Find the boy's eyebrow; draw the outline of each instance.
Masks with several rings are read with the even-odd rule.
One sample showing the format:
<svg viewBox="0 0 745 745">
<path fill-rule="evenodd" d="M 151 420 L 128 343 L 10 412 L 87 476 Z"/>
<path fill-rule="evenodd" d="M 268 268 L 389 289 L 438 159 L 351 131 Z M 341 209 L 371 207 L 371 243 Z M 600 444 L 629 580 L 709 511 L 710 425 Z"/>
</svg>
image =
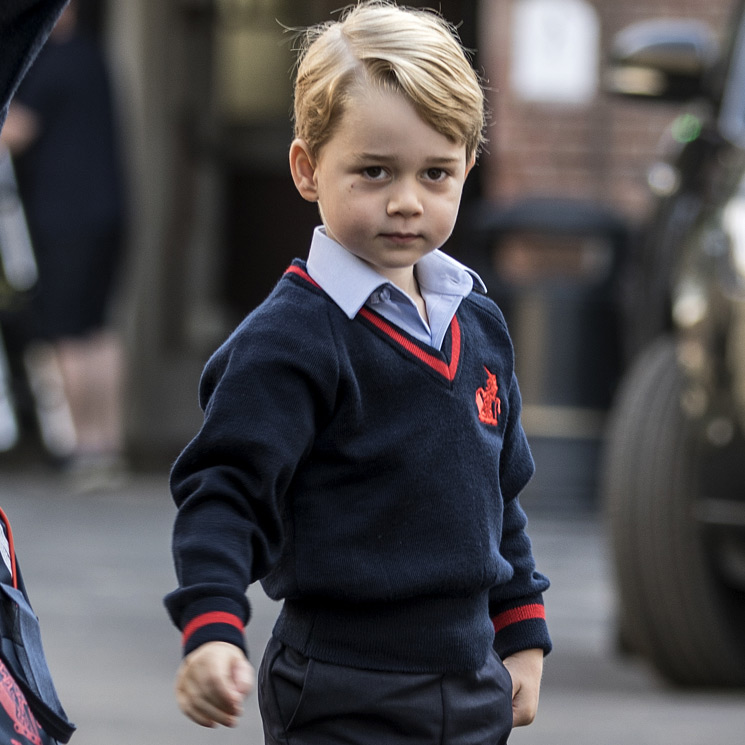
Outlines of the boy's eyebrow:
<svg viewBox="0 0 745 745">
<path fill-rule="evenodd" d="M 355 153 L 355 159 L 361 162 L 380 162 L 384 163 L 393 162 L 398 160 L 398 156 L 369 152 Z M 427 163 L 438 165 L 448 165 L 457 164 L 460 160 L 460 156 L 433 156 L 425 159 Z"/>
</svg>

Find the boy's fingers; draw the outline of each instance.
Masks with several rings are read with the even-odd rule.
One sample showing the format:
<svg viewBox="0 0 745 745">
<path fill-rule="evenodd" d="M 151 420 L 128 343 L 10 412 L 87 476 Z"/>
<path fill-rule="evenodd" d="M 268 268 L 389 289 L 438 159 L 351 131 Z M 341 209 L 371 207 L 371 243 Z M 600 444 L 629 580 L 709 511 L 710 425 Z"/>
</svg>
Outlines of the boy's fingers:
<svg viewBox="0 0 745 745">
<path fill-rule="evenodd" d="M 244 697 L 252 692 L 255 684 L 255 673 L 253 667 L 245 660 L 237 660 L 233 667 L 233 681 L 237 691 Z"/>
<path fill-rule="evenodd" d="M 242 712 L 242 706 L 238 703 L 218 695 L 216 691 L 208 695 L 204 695 L 197 686 L 187 685 L 177 688 L 177 699 L 179 707 L 186 716 L 202 726 L 212 728 L 218 725 L 233 727 L 237 725 L 238 719 Z"/>
<path fill-rule="evenodd" d="M 230 714 L 213 705 L 208 702 L 202 701 L 186 701 L 180 703 L 180 707 L 183 713 L 193 721 L 198 724 L 205 727 L 212 728 L 221 725 L 228 727 L 235 727 L 238 722 L 238 717 Z"/>
<path fill-rule="evenodd" d="M 537 697 L 534 697 L 531 692 L 527 692 L 520 686 L 513 696 L 513 727 L 525 726 L 531 724 L 534 720 L 537 713 Z"/>
</svg>

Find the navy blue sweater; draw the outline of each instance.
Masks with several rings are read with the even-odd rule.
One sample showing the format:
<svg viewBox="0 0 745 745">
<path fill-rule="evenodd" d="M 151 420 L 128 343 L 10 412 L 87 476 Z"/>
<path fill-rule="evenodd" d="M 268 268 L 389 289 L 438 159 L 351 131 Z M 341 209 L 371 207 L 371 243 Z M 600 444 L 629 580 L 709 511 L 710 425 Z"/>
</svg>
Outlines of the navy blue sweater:
<svg viewBox="0 0 745 745">
<path fill-rule="evenodd" d="M 285 601 L 274 631 L 279 639 L 307 656 L 331 663 L 382 670 L 437 672 L 478 669 L 493 645 L 502 657 L 526 648 L 550 649 L 541 596 L 549 581 L 536 571 L 518 494 L 533 474 L 533 461 L 519 419 L 520 403 L 511 342 L 501 313 L 493 302 L 474 292 L 462 302 L 440 352 L 417 341 L 366 308 L 351 321 L 308 276 L 301 261 L 296 261 L 267 300 L 246 318 L 206 366 L 199 389 L 205 424 L 174 465 L 170 485 L 179 510 L 174 530 L 173 548 L 180 587 L 165 599 L 173 621 L 183 631 L 185 654 L 210 639 L 243 645 L 243 627 L 249 620 L 246 586 L 260 579 L 268 596 Z"/>
</svg>

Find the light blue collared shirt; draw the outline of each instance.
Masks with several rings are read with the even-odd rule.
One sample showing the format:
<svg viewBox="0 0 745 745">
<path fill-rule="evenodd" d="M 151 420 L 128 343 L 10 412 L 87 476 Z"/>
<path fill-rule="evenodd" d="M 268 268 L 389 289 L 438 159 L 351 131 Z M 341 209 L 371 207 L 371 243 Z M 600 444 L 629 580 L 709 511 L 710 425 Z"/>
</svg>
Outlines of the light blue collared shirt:
<svg viewBox="0 0 745 745">
<path fill-rule="evenodd" d="M 416 277 L 426 305 L 429 324 L 422 318 L 413 300 L 403 291 L 377 272 L 372 267 L 327 236 L 323 227 L 315 228 L 307 262 L 307 272 L 334 301 L 350 319 L 354 318 L 362 307 L 366 305 L 418 340 L 439 350 L 452 320 L 462 300 L 474 289 L 486 293 L 486 287 L 477 274 L 440 250 L 435 250 L 421 258 L 415 266 Z"/>
</svg>

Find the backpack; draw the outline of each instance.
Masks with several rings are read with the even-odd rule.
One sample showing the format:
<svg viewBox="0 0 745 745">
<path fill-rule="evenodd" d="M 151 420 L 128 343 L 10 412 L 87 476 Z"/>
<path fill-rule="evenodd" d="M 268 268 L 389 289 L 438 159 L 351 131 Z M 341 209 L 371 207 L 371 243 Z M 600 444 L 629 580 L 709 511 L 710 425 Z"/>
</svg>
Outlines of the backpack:
<svg viewBox="0 0 745 745">
<path fill-rule="evenodd" d="M 0 745 L 55 745 L 69 742 L 76 726 L 69 721 L 59 701 L 44 654 L 38 620 L 30 605 L 17 563 L 12 532 L 7 516 L 0 508 Z"/>
</svg>

